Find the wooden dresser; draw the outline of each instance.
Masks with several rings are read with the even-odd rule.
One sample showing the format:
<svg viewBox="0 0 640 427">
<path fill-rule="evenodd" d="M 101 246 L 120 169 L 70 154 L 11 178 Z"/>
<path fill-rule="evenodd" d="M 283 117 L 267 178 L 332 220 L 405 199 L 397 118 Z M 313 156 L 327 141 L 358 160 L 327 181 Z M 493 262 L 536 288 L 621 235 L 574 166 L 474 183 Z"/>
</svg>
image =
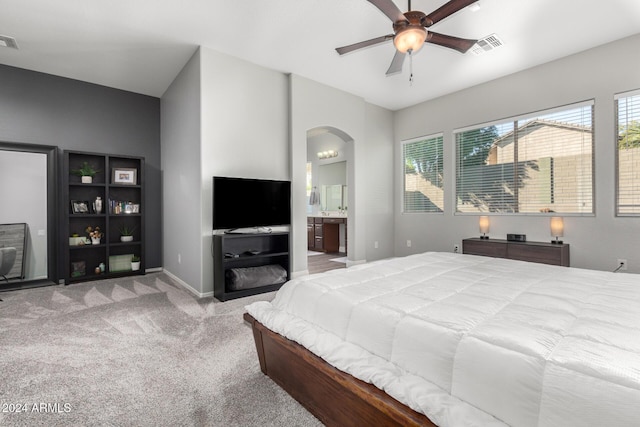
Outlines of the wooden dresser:
<svg viewBox="0 0 640 427">
<path fill-rule="evenodd" d="M 462 253 L 467 254 L 503 258 L 555 265 L 570 267 L 570 244 L 555 244 L 543 242 L 520 242 L 495 239 L 468 238 L 463 240 Z"/>
</svg>

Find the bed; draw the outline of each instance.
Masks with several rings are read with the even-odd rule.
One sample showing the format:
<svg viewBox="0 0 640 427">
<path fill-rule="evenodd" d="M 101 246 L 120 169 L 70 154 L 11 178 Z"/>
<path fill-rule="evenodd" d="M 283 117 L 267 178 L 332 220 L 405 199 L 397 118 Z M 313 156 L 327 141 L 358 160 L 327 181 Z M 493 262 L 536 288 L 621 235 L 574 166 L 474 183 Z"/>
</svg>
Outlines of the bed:
<svg viewBox="0 0 640 427">
<path fill-rule="evenodd" d="M 375 262 L 290 280 L 281 288 L 272 302 L 257 302 L 246 307 L 245 319 L 251 323 L 262 370 L 327 425 L 545 426 L 640 426 L 640 275 L 620 274 L 468 255 L 431 252 Z"/>
</svg>

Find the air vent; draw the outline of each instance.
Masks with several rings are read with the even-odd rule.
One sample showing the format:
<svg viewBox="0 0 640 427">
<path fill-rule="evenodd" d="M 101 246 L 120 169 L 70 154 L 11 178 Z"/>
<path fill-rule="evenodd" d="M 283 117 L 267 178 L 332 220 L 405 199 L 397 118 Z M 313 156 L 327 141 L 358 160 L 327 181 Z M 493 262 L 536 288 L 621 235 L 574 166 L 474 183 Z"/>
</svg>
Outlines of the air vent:
<svg viewBox="0 0 640 427">
<path fill-rule="evenodd" d="M 7 47 L 11 48 L 18 49 L 18 46 L 16 41 L 13 37 L 2 35 L 0 35 L 0 47 Z"/>
<path fill-rule="evenodd" d="M 472 48 L 472 52 L 476 55 L 480 55 L 484 53 L 495 49 L 500 47 L 504 45 L 503 41 L 495 34 L 493 34 L 479 40 Z"/>
</svg>

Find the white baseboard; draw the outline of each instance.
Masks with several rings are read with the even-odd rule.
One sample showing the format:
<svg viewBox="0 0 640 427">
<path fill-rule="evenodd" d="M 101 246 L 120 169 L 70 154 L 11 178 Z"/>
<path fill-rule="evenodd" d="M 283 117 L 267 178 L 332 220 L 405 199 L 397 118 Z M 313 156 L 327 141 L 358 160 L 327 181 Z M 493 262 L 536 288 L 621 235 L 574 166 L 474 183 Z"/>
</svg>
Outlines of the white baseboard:
<svg viewBox="0 0 640 427">
<path fill-rule="evenodd" d="M 353 266 L 361 264 L 364 264 L 368 261 L 364 260 L 357 260 L 351 261 L 353 260 L 347 260 L 346 264 L 347 268 Z"/>
<path fill-rule="evenodd" d="M 145 269 L 145 273 L 152 273 L 159 272 L 163 272 L 163 268 L 161 267 L 156 267 L 154 268 L 149 268 Z"/>
<path fill-rule="evenodd" d="M 305 276 L 310 274 L 308 269 L 306 270 L 295 272 L 291 272 L 291 279 L 296 279 L 294 278 Z"/>
<path fill-rule="evenodd" d="M 165 269 L 161 269 L 164 273 L 177 283 L 200 299 L 201 298 L 211 297 L 213 296 L 213 292 L 200 293 L 183 280 L 176 276 L 172 273 Z"/>
</svg>

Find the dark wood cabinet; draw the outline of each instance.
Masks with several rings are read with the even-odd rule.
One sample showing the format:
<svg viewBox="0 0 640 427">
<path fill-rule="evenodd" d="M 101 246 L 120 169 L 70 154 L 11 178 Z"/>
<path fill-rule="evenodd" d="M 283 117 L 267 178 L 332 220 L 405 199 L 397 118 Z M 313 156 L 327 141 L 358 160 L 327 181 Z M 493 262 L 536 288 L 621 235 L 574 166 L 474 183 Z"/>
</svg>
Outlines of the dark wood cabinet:
<svg viewBox="0 0 640 427">
<path fill-rule="evenodd" d="M 324 236 L 322 218 L 314 218 L 314 250 L 319 251 L 324 251 Z"/>
<path fill-rule="evenodd" d="M 555 265 L 566 266 L 570 265 L 570 244 L 556 244 L 541 242 L 520 242 L 497 239 L 490 239 L 470 238 L 463 240 L 463 253 L 466 254 L 504 258 Z"/>
<path fill-rule="evenodd" d="M 308 248 L 310 250 L 334 253 L 340 251 L 340 225 L 344 224 L 345 253 L 347 245 L 347 218 L 343 217 L 307 217 Z"/>
<path fill-rule="evenodd" d="M 61 208 L 61 236 L 60 247 L 63 255 L 61 271 L 66 283 L 145 273 L 144 245 L 144 158 L 72 151 L 64 151 L 62 174 L 63 190 Z M 76 176 L 73 171 L 80 169 L 85 163 L 96 171 L 91 182 L 84 182 L 80 176 Z M 102 235 L 99 241 L 92 242 L 87 232 L 88 226 L 93 230 L 99 228 Z M 138 270 L 132 270 L 132 257 L 140 258 Z M 124 229 L 131 236 L 121 240 Z"/>
<path fill-rule="evenodd" d="M 308 250 L 312 250 L 311 251 L 315 250 L 315 231 L 314 218 L 312 217 L 308 217 L 307 220 L 307 232 L 308 246 Z"/>
<path fill-rule="evenodd" d="M 285 282 L 267 284 L 262 286 L 238 290 L 231 290 L 229 280 L 228 270 L 275 265 L 282 267 L 286 273 L 286 280 L 290 280 L 289 232 L 273 232 L 271 233 L 239 234 L 230 233 L 226 234 L 217 234 L 213 236 L 214 244 L 214 297 L 221 301 L 277 290 L 282 286 Z"/>
</svg>

